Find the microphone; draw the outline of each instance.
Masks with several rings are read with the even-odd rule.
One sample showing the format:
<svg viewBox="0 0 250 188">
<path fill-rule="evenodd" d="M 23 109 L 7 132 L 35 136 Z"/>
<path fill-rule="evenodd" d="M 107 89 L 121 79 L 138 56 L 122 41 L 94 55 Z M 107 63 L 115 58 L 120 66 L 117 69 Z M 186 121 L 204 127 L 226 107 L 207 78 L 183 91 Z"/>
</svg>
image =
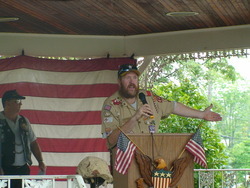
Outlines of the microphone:
<svg viewBox="0 0 250 188">
<path fill-rule="evenodd" d="M 140 92 L 142 93 L 139 93 L 139 98 L 143 104 L 144 106 L 144 104 L 148 104 L 144 93 Z M 151 134 L 155 133 L 155 126 L 154 121 L 151 121 L 149 127 L 148 125 L 149 131 Z M 153 119 L 154 119 L 154 116 L 149 114 L 151 116 L 148 118 Z"/>
<path fill-rule="evenodd" d="M 144 93 L 140 92 L 142 93 L 139 93 L 139 98 L 143 104 L 144 106 L 144 104 L 148 104 Z M 154 117 L 154 116 L 149 114 L 151 119 L 155 118 Z"/>
<path fill-rule="evenodd" d="M 144 106 L 144 104 L 148 104 L 146 100 L 145 94 L 141 92 L 140 94 L 139 92 L 139 98 L 143 104 Z"/>
</svg>

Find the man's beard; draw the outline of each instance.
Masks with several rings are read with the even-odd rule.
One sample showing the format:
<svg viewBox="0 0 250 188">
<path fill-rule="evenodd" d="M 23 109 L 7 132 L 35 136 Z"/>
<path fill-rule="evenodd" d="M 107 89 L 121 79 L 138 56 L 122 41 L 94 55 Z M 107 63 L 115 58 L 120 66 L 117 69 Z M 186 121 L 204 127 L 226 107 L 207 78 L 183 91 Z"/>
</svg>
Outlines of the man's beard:
<svg viewBox="0 0 250 188">
<path fill-rule="evenodd" d="M 135 92 L 131 93 L 129 92 L 127 88 L 123 87 L 125 86 L 123 85 L 122 84 L 119 90 L 120 95 L 125 98 L 132 98 L 136 97 L 139 92 L 139 90 L 137 86 L 133 84 L 129 84 L 131 85 L 127 85 L 129 86 L 127 87 L 134 86 L 135 90 Z"/>
</svg>

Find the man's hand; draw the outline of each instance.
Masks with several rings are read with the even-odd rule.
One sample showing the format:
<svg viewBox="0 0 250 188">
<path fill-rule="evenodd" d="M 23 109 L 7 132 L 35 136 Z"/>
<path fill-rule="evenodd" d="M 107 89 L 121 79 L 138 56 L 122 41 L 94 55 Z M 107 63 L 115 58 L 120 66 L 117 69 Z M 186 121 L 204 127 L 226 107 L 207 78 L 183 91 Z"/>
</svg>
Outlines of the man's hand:
<svg viewBox="0 0 250 188">
<path fill-rule="evenodd" d="M 142 116 L 149 117 L 153 115 L 153 113 L 151 109 L 149 104 L 145 104 L 139 108 L 135 115 L 135 116 L 138 121 Z"/>
<path fill-rule="evenodd" d="M 213 106 L 212 104 L 203 111 L 204 113 L 203 119 L 207 121 L 221 121 L 222 119 L 223 118 L 219 115 L 221 114 L 216 113 L 211 111 L 211 109 Z"/>
<path fill-rule="evenodd" d="M 46 166 L 43 161 L 39 161 L 39 167 L 41 171 L 46 172 Z"/>
</svg>

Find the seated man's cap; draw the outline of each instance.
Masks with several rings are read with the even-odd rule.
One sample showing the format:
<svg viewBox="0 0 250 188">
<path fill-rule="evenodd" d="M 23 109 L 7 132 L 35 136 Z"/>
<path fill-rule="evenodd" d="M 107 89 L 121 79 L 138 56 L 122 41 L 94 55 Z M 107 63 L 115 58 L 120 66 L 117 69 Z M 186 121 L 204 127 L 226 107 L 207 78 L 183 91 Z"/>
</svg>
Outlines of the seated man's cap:
<svg viewBox="0 0 250 188">
<path fill-rule="evenodd" d="M 7 91 L 3 94 L 2 99 L 2 104 L 3 104 L 7 101 L 13 99 L 25 99 L 25 97 L 18 94 L 16 90 L 11 90 Z"/>
<path fill-rule="evenodd" d="M 133 71 L 131 72 L 135 72 L 138 76 L 140 76 L 140 72 L 138 70 L 137 66 L 132 64 L 124 64 L 120 66 L 118 72 L 118 77 L 121 77 L 127 74 L 127 73 Z"/>
</svg>

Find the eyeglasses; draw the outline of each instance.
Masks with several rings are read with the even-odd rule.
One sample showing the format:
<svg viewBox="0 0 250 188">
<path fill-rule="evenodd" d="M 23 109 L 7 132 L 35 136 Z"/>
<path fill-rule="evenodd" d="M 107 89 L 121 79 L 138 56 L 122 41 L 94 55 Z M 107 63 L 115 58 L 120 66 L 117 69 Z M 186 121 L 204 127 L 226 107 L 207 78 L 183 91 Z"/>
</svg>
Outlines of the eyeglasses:
<svg viewBox="0 0 250 188">
<path fill-rule="evenodd" d="M 22 100 L 20 99 L 16 99 L 15 102 L 17 104 L 21 104 L 22 102 Z"/>
<path fill-rule="evenodd" d="M 22 100 L 20 99 L 13 99 L 8 101 L 14 101 L 14 103 L 19 104 L 23 103 L 22 102 Z"/>
</svg>

